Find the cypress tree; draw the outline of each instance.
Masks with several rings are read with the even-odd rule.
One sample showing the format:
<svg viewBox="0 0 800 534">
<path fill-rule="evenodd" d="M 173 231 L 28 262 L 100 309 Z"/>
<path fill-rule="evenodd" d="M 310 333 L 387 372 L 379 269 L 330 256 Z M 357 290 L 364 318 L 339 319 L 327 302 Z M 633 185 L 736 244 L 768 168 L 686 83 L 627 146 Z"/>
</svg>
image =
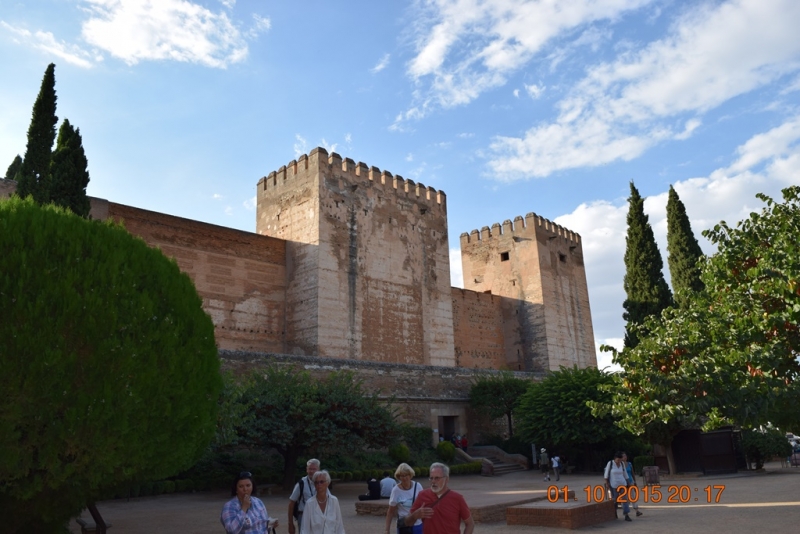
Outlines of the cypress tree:
<svg viewBox="0 0 800 534">
<path fill-rule="evenodd" d="M 672 305 L 672 295 L 662 273 L 663 263 L 651 226 L 643 208 L 644 201 L 632 181 L 630 185 L 629 210 L 627 216 L 628 230 L 626 240 L 624 288 L 627 297 L 623 304 L 625 311 L 622 317 L 626 320 L 625 347 L 635 347 L 638 343 L 638 337 L 630 328 L 635 324 L 642 324 L 646 317 L 659 314 L 664 309 Z"/>
<path fill-rule="evenodd" d="M 11 164 L 8 168 L 5 175 L 5 179 L 10 180 L 16 180 L 16 177 L 21 168 L 22 164 L 22 159 L 18 154 L 16 156 Z"/>
<path fill-rule="evenodd" d="M 48 193 L 47 189 L 52 156 L 51 152 L 56 135 L 56 126 L 58 119 L 56 115 L 56 99 L 54 70 L 55 66 L 52 62 L 47 68 L 42 81 L 40 91 L 34 104 L 31 123 L 29 127 L 26 150 L 20 170 L 17 189 L 17 195 L 23 198 L 31 194 L 37 203 L 46 203 L 48 199 Z"/>
<path fill-rule="evenodd" d="M 88 217 L 90 205 L 86 192 L 86 188 L 90 179 L 87 169 L 87 160 L 82 144 L 82 140 L 79 129 L 74 128 L 66 118 L 60 128 L 56 148 L 52 158 L 51 177 L 49 192 L 49 201 L 68 208 L 74 213 L 83 217 Z"/>
<path fill-rule="evenodd" d="M 684 205 L 671 185 L 670 185 L 667 207 L 667 235 L 668 263 L 670 270 L 672 286 L 675 301 L 678 307 L 686 309 L 694 294 L 703 290 L 704 285 L 700 277 L 700 269 L 697 261 L 704 255 L 693 233 Z"/>
</svg>

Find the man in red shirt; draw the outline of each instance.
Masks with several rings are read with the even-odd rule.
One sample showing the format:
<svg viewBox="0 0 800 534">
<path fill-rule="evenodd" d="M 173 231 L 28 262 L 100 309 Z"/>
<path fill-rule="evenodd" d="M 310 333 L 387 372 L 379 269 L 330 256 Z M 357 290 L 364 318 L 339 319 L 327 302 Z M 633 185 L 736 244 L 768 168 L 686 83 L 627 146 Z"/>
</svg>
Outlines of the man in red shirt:
<svg viewBox="0 0 800 534">
<path fill-rule="evenodd" d="M 463 534 L 472 534 L 475 526 L 469 509 L 462 495 L 448 488 L 449 474 L 449 467 L 440 463 L 433 463 L 430 468 L 430 476 L 431 486 L 420 493 L 415 500 L 410 512 L 405 518 L 405 524 L 410 527 L 418 519 L 423 519 L 423 534 L 462 534 L 460 528 L 462 520 L 465 525 Z"/>
</svg>

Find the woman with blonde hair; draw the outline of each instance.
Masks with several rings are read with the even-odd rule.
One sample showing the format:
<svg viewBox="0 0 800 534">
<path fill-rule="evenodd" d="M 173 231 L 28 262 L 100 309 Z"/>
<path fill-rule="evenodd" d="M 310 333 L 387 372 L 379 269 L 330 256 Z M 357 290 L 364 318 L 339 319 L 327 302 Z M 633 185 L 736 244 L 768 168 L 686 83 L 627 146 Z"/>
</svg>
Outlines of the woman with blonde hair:
<svg viewBox="0 0 800 534">
<path fill-rule="evenodd" d="M 401 463 L 397 468 L 395 472 L 395 477 L 398 481 L 398 485 L 393 488 L 390 497 L 389 504 L 390 506 L 386 516 L 385 530 L 385 534 L 389 534 L 392 520 L 396 516 L 398 517 L 397 526 L 397 534 L 422 534 L 422 520 L 417 520 L 413 526 L 405 526 L 403 520 L 410 512 L 412 506 L 418 494 L 423 491 L 423 487 L 419 483 L 412 480 L 415 475 L 415 471 L 407 463 Z"/>
</svg>

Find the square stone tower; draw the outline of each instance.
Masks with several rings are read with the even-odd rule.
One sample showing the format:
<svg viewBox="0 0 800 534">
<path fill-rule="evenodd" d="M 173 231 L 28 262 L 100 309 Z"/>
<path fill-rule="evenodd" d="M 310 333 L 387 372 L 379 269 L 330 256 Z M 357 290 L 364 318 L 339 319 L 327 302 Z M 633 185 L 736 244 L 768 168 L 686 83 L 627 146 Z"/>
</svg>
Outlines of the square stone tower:
<svg viewBox="0 0 800 534">
<path fill-rule="evenodd" d="M 290 353 L 386 362 L 449 366 L 455 366 L 445 193 L 361 163 L 317 148 L 258 181 L 257 204 L 257 233 L 287 240 L 286 345 Z"/>
<path fill-rule="evenodd" d="M 460 239 L 465 289 L 501 296 L 506 364 L 510 369 L 537 372 L 556 370 L 561 366 L 596 367 L 596 355 L 585 270 L 580 236 L 533 213 L 528 213 L 524 219 L 520 216 L 510 220 L 461 235 Z"/>
</svg>

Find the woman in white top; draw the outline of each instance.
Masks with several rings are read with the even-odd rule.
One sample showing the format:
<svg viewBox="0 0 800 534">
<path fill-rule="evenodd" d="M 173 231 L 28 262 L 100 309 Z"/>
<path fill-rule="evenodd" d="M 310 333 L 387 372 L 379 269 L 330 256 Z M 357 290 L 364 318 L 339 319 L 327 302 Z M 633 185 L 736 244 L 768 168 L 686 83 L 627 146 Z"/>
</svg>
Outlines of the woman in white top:
<svg viewBox="0 0 800 534">
<path fill-rule="evenodd" d="M 312 478 L 317 493 L 312 500 L 306 502 L 302 520 L 302 534 L 345 534 L 340 507 L 337 498 L 327 490 L 331 480 L 329 474 L 325 469 L 315 473 Z"/>
<path fill-rule="evenodd" d="M 409 514 L 414 501 L 419 493 L 423 491 L 423 487 L 419 483 L 412 480 L 415 472 L 407 463 L 401 463 L 396 470 L 395 477 L 399 482 L 392 490 L 389 503 L 390 506 L 386 516 L 385 530 L 385 534 L 389 534 L 392 520 L 396 515 L 398 518 L 398 534 L 401 534 L 401 529 L 407 531 L 412 527 L 406 527 L 402 519 Z M 422 520 L 417 520 L 414 525 L 413 530 L 414 534 L 421 533 L 422 527 Z"/>
<path fill-rule="evenodd" d="M 615 502 L 615 516 L 617 507 L 618 489 L 621 487 L 626 487 L 628 483 L 626 471 L 626 467 L 622 460 L 624 453 L 620 451 L 615 454 L 613 461 L 609 461 L 605 469 L 604 475 L 606 487 L 611 493 L 612 498 Z M 627 497 L 623 502 L 623 510 L 625 521 L 632 521 L 629 515 L 630 510 Z"/>
</svg>

